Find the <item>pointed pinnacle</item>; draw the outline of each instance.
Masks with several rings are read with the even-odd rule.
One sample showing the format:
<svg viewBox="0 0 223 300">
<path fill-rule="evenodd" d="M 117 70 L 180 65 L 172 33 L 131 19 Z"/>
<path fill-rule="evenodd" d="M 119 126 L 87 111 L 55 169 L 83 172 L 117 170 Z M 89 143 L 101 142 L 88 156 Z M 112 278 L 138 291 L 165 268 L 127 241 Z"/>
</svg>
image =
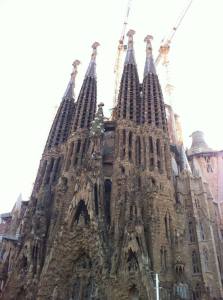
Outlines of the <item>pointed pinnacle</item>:
<svg viewBox="0 0 223 300">
<path fill-rule="evenodd" d="M 97 55 L 97 47 L 101 45 L 97 42 L 94 42 L 92 45 L 93 50 L 91 58 L 93 59 L 91 60 L 95 60 Z"/>
<path fill-rule="evenodd" d="M 80 61 L 79 60 L 75 60 L 72 65 L 73 66 L 73 70 L 71 74 L 71 80 L 74 82 L 75 79 L 78 72 L 77 73 L 77 68 L 79 64 L 80 66 Z"/>
<path fill-rule="evenodd" d="M 97 51 L 97 47 L 101 45 L 97 42 L 94 42 L 92 46 L 93 50 L 91 57 L 91 60 L 85 76 L 85 77 L 89 77 L 96 78 L 96 61 Z"/>
<path fill-rule="evenodd" d="M 147 57 L 152 55 L 152 46 L 151 41 L 153 40 L 153 36 L 151 35 L 147 35 L 144 40 L 144 42 L 148 43 L 147 44 L 146 47 L 146 51 Z"/>
<path fill-rule="evenodd" d="M 147 35 L 144 40 L 146 43 L 146 61 L 144 71 L 144 78 L 147 74 L 151 73 L 156 74 L 156 71 L 153 59 L 152 52 L 152 46 L 151 41 L 153 40 L 153 36 L 149 35 Z"/>
<path fill-rule="evenodd" d="M 75 60 L 72 64 L 72 65 L 74 68 L 75 70 L 77 67 L 81 62 L 79 60 Z"/>
<path fill-rule="evenodd" d="M 135 33 L 135 31 L 133 30 L 129 30 L 127 34 L 128 38 L 128 47 L 125 60 L 125 65 L 130 64 L 136 65 L 135 60 L 134 54 L 133 41 L 133 37 Z"/>
<path fill-rule="evenodd" d="M 127 32 L 128 40 L 128 48 L 133 47 L 133 37 L 135 33 L 135 31 L 131 29 Z"/>
<path fill-rule="evenodd" d="M 77 73 L 77 68 L 80 63 L 80 61 L 79 60 L 75 60 L 72 65 L 73 67 L 72 74 L 71 72 L 71 77 L 66 90 L 63 97 L 70 98 L 74 98 L 74 92 L 75 82 L 76 76 L 78 72 Z"/>
</svg>

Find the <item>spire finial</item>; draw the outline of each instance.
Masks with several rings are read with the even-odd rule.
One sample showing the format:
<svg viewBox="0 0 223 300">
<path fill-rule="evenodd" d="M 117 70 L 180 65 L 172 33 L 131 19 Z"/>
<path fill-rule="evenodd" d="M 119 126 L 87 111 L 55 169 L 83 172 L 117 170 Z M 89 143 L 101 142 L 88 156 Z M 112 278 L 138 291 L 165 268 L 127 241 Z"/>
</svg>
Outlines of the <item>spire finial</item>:
<svg viewBox="0 0 223 300">
<path fill-rule="evenodd" d="M 93 51 L 91 56 L 91 60 L 85 76 L 85 77 L 89 77 L 96 78 L 96 64 L 95 60 L 96 62 L 97 51 L 97 47 L 101 45 L 97 42 L 94 42 L 92 45 Z"/>
<path fill-rule="evenodd" d="M 72 64 L 73 68 L 73 70 L 71 74 L 71 80 L 74 84 L 75 82 L 74 83 L 76 76 L 78 72 L 77 69 L 78 65 L 80 65 L 80 61 L 79 60 L 75 60 Z"/>
<path fill-rule="evenodd" d="M 127 34 L 128 38 L 128 48 L 125 60 L 125 65 L 130 64 L 136 65 L 135 61 L 133 45 L 133 37 L 135 33 L 135 31 L 131 29 L 132 30 L 129 30 Z"/>
<path fill-rule="evenodd" d="M 74 98 L 74 93 L 75 81 L 77 73 L 78 73 L 77 68 L 80 63 L 80 61 L 79 60 L 75 60 L 72 64 L 73 68 L 71 75 L 70 81 L 69 82 L 67 88 L 63 97 L 66 98 Z"/>
<path fill-rule="evenodd" d="M 135 33 L 135 31 L 131 29 L 127 32 L 128 40 L 128 48 L 132 48 L 133 46 L 133 37 Z"/>
<path fill-rule="evenodd" d="M 156 74 L 155 66 L 154 63 L 152 53 L 152 46 L 151 41 L 153 40 L 153 36 L 149 35 L 147 35 L 144 40 L 146 43 L 146 62 L 144 72 L 144 78 L 148 73 Z"/>
<path fill-rule="evenodd" d="M 92 44 L 93 52 L 91 58 L 92 56 L 92 60 L 95 60 L 97 55 L 97 47 L 101 45 L 97 42 L 95 42 Z"/>
<path fill-rule="evenodd" d="M 152 46 L 151 41 L 153 40 L 153 36 L 151 35 L 147 35 L 144 40 L 146 43 L 146 56 L 148 57 L 152 56 Z"/>
</svg>

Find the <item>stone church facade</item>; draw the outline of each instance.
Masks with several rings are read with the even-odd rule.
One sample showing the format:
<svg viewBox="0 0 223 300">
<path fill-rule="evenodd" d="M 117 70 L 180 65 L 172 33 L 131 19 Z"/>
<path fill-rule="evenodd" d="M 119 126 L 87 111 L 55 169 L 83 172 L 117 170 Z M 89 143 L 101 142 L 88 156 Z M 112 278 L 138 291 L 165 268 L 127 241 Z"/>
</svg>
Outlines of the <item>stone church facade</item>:
<svg viewBox="0 0 223 300">
<path fill-rule="evenodd" d="M 103 104 L 97 102 L 96 58 L 98 43 L 93 43 L 93 53 L 77 100 L 74 99 L 74 87 L 79 61 L 74 62 L 71 78 L 52 125 L 40 163 L 35 183 L 28 207 L 20 224 L 20 236 L 12 248 L 7 241 L 3 244 L 0 267 L 1 299 L 58 300 L 68 300 L 89 299 L 99 300 L 156 299 L 155 274 L 159 276 L 159 292 L 161 300 L 184 299 L 223 299 L 222 281 L 223 277 L 223 234 L 222 213 L 223 193 L 222 189 L 223 165 L 223 152 L 210 149 L 205 142 L 201 132 L 195 132 L 191 149 L 186 153 L 183 147 L 178 119 L 170 106 L 165 106 L 159 81 L 155 68 L 152 55 L 151 36 L 146 37 L 146 58 L 143 81 L 139 81 L 133 41 L 134 30 L 128 31 L 128 47 L 121 80 L 118 101 L 111 120 L 105 119 L 103 115 Z"/>
</svg>

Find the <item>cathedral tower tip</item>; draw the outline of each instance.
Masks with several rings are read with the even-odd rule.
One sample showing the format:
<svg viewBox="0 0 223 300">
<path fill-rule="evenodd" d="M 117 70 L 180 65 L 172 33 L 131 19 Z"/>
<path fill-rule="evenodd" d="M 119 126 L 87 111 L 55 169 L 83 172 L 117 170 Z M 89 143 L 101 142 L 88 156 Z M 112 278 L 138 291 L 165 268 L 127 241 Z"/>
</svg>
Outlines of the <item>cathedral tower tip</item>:
<svg viewBox="0 0 223 300">
<path fill-rule="evenodd" d="M 96 59 L 97 53 L 97 49 L 99 45 L 100 47 L 100 43 L 96 42 L 95 41 L 92 45 L 93 52 L 92 55 L 92 59 Z"/>
<path fill-rule="evenodd" d="M 71 76 L 74 80 L 75 79 L 77 72 L 77 68 L 80 64 L 80 61 L 79 60 L 75 60 L 72 64 L 73 68 L 73 70 L 71 74 Z"/>
<path fill-rule="evenodd" d="M 97 50 L 98 46 L 99 46 L 101 45 L 97 42 L 94 42 L 92 45 L 93 53 L 92 51 L 91 60 L 89 66 L 87 70 L 85 78 L 86 77 L 91 77 L 96 78 L 96 62 Z"/>
<path fill-rule="evenodd" d="M 74 91 L 75 85 L 75 81 L 77 73 L 78 73 L 77 68 L 80 63 L 80 61 L 79 60 L 75 60 L 72 64 L 73 68 L 70 79 L 65 92 L 64 94 L 56 115 L 53 122 L 46 144 L 44 152 L 63 143 L 67 140 L 71 127 L 72 121 L 74 116 L 75 108 L 75 102 L 74 104 L 75 98 Z"/>
<path fill-rule="evenodd" d="M 152 51 L 152 46 L 151 41 L 153 40 L 153 36 L 149 35 L 147 35 L 144 40 L 146 43 L 146 61 L 144 71 L 144 78 L 148 73 L 156 74 L 156 71 L 153 58 Z"/>
<path fill-rule="evenodd" d="M 127 34 L 128 38 L 128 49 L 126 55 L 120 86 L 118 98 L 117 111 L 117 119 L 127 119 L 139 123 L 140 121 L 140 84 L 138 74 L 137 67 L 135 59 L 133 43 L 133 38 L 135 31 L 130 29 Z"/>
<path fill-rule="evenodd" d="M 128 47 L 132 47 L 133 45 L 133 36 L 134 36 L 136 32 L 134 30 L 130 29 L 127 33 L 128 41 Z"/>
<path fill-rule="evenodd" d="M 131 29 L 132 30 L 129 30 L 127 34 L 128 40 L 128 48 L 125 60 L 125 65 L 127 64 L 131 64 L 136 65 L 134 53 L 133 43 L 134 45 L 133 38 L 133 37 L 135 33 L 135 31 Z"/>
<path fill-rule="evenodd" d="M 64 98 L 74 99 L 74 95 L 75 81 L 78 71 L 77 70 L 78 66 L 80 63 L 80 61 L 79 60 L 75 60 L 72 65 L 73 67 L 72 74 L 71 72 L 71 77 L 66 90 L 64 96 Z"/>
<path fill-rule="evenodd" d="M 97 88 L 96 75 L 96 64 L 97 48 L 100 44 L 98 42 L 94 42 L 92 46 L 93 50 L 92 55 L 91 53 L 91 58 L 82 86 L 77 100 L 75 113 L 73 125 L 73 131 L 76 131 L 78 129 L 86 129 L 90 128 L 91 123 L 94 118 L 95 113 L 96 109 Z"/>
</svg>

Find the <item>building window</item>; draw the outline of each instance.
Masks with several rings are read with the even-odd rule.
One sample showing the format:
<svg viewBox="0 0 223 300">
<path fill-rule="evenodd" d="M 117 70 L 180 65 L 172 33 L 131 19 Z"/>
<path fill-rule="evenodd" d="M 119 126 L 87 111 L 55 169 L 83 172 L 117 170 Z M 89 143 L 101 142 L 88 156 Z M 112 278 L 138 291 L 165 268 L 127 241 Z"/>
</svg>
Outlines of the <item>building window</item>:
<svg viewBox="0 0 223 300">
<path fill-rule="evenodd" d="M 129 150 L 129 161 L 132 161 L 132 132 L 129 132 L 129 146 L 128 144 Z"/>
<path fill-rule="evenodd" d="M 150 153 L 154 153 L 153 144 L 153 140 L 151 136 L 149 138 L 149 151 Z"/>
<path fill-rule="evenodd" d="M 53 182 L 55 182 L 59 177 L 60 170 L 61 164 L 61 157 L 60 157 L 55 161 L 54 168 L 53 173 L 54 171 L 53 178 Z"/>
<path fill-rule="evenodd" d="M 160 250 L 160 260 L 161 270 L 164 271 L 167 269 L 167 251 L 165 246 L 162 246 Z"/>
<path fill-rule="evenodd" d="M 205 232 L 203 223 L 200 222 L 200 230 L 201 240 L 205 240 Z"/>
<path fill-rule="evenodd" d="M 192 253 L 192 265 L 193 273 L 199 273 L 200 271 L 199 255 L 198 254 L 195 249 Z"/>
<path fill-rule="evenodd" d="M 168 154 L 169 152 L 169 146 L 166 144 L 164 144 L 164 153 L 165 163 L 165 167 L 168 179 L 170 179 L 171 175 L 170 174 L 170 168 L 169 166 L 170 158 Z"/>
<path fill-rule="evenodd" d="M 138 300 L 139 298 L 139 293 L 135 285 L 134 285 L 130 288 L 129 292 L 129 296 L 128 299 L 133 300 Z"/>
<path fill-rule="evenodd" d="M 135 148 L 136 146 L 136 152 L 135 150 L 136 156 L 136 164 L 139 166 L 141 163 L 141 143 L 140 138 L 141 137 L 137 136 L 136 140 L 136 144 Z"/>
<path fill-rule="evenodd" d="M 202 296 L 202 291 L 200 283 L 197 283 L 197 284 L 194 291 L 193 292 L 193 300 L 200 300 Z"/>
<path fill-rule="evenodd" d="M 108 225 L 110 225 L 110 218 L 111 220 L 110 211 L 111 194 L 112 188 L 112 184 L 111 180 L 107 179 L 104 182 L 104 206 L 105 218 Z"/>
<path fill-rule="evenodd" d="M 41 186 L 43 179 L 45 175 L 47 164 L 47 160 L 45 160 L 43 164 L 40 177 L 39 186 Z"/>
<path fill-rule="evenodd" d="M 74 146 L 74 142 L 72 142 L 69 147 L 67 159 L 66 166 L 66 171 L 68 171 L 70 167 L 72 155 L 73 155 Z"/>
<path fill-rule="evenodd" d="M 190 242 L 195 242 L 196 241 L 195 236 L 195 230 L 193 221 L 189 221 L 188 226 L 189 234 L 189 238 Z"/>
<path fill-rule="evenodd" d="M 81 141 L 80 138 L 77 142 L 76 151 L 75 155 L 74 164 L 75 166 L 77 163 L 79 158 L 79 154 L 81 146 Z"/>
<path fill-rule="evenodd" d="M 146 152 L 146 141 L 144 136 L 143 139 L 143 156 L 144 164 L 145 168 L 147 164 L 147 159 L 146 154 L 147 150 Z"/>
<path fill-rule="evenodd" d="M 210 157 L 205 157 L 206 164 L 207 170 L 208 173 L 212 173 L 213 172 L 213 168 L 211 164 Z"/>
<path fill-rule="evenodd" d="M 34 275 L 35 273 L 36 275 L 37 270 L 37 266 L 39 254 L 39 248 L 37 242 L 36 242 L 33 247 L 32 252 L 32 256 L 33 270 L 32 269 Z"/>
<path fill-rule="evenodd" d="M 139 267 L 137 257 L 135 252 L 130 248 L 128 251 L 128 255 L 127 260 L 128 271 L 137 271 Z"/>
<path fill-rule="evenodd" d="M 169 213 L 167 212 L 164 219 L 165 229 L 165 234 L 168 241 L 172 240 L 171 239 L 171 225 L 172 221 Z"/>
<path fill-rule="evenodd" d="M 129 219 L 132 220 L 137 217 L 137 209 L 135 205 L 130 205 L 130 212 Z"/>
<path fill-rule="evenodd" d="M 81 161 L 83 161 L 84 156 L 87 151 L 88 145 L 88 141 L 86 138 L 83 143 L 82 151 L 81 156 Z"/>
<path fill-rule="evenodd" d="M 195 198 L 195 206 L 196 208 L 200 208 L 200 204 L 199 199 Z"/>
<path fill-rule="evenodd" d="M 122 134 L 122 144 L 121 155 L 121 159 L 125 159 L 125 152 L 126 148 L 125 150 L 126 144 L 126 133 L 125 129 L 123 129 Z"/>
<path fill-rule="evenodd" d="M 221 260 L 219 256 L 217 256 L 219 268 L 220 273 L 222 273 L 222 269 Z"/>
<path fill-rule="evenodd" d="M 45 180 L 45 184 L 49 184 L 50 182 L 51 172 L 53 168 L 54 162 L 54 158 L 52 158 L 49 165 L 47 167 Z"/>
<path fill-rule="evenodd" d="M 209 268 L 208 267 L 208 263 L 209 259 L 208 255 L 208 251 L 205 247 L 203 250 L 203 254 L 204 264 L 205 272 L 207 272 Z"/>
<path fill-rule="evenodd" d="M 76 222 L 78 224 L 81 219 L 83 220 L 85 225 L 89 223 L 90 221 L 90 216 L 89 216 L 87 207 L 84 201 L 82 199 L 78 204 L 75 215 L 74 216 L 74 222 Z"/>
<path fill-rule="evenodd" d="M 157 139 L 156 144 L 157 160 L 157 166 L 160 173 L 162 173 L 162 169 L 161 158 L 161 148 L 160 141 L 161 140 Z"/>
<path fill-rule="evenodd" d="M 167 214 L 164 219 L 165 226 L 165 230 L 166 238 L 168 239 L 169 238 L 168 227 L 168 219 Z"/>
<path fill-rule="evenodd" d="M 98 205 L 98 191 L 97 184 L 95 184 L 94 187 L 94 196 L 95 210 L 96 215 L 98 215 L 98 208 L 99 210 Z"/>
<path fill-rule="evenodd" d="M 209 173 L 213 173 L 213 169 L 211 165 L 212 164 L 207 164 L 207 172 Z"/>
</svg>

